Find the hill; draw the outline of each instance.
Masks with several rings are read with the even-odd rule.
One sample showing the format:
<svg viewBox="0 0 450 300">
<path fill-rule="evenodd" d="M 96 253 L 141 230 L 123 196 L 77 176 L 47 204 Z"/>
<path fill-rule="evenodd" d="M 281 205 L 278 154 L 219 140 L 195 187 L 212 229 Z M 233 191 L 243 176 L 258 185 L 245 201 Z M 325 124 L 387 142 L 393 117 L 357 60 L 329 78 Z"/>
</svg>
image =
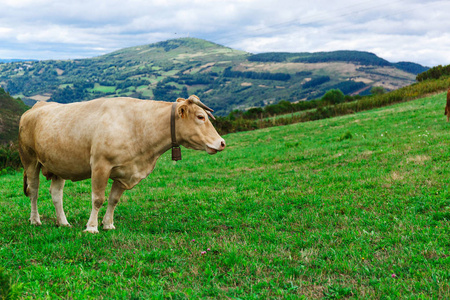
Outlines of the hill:
<svg viewBox="0 0 450 300">
<path fill-rule="evenodd" d="M 85 100 L 103 96 L 129 96 L 146 99 L 156 99 L 172 101 L 178 97 L 185 97 L 189 94 L 196 94 L 207 104 L 214 108 L 219 115 L 223 115 L 234 109 L 246 109 L 252 107 L 258 107 L 284 100 L 291 102 L 314 99 L 322 96 L 327 90 L 339 88 L 346 94 L 367 94 L 372 86 L 382 86 L 389 91 L 414 83 L 416 74 L 428 69 L 417 64 L 405 62 L 393 64 L 369 52 L 343 51 L 312 53 L 272 53 L 252 54 L 236 50 L 199 39 L 191 38 L 182 38 L 152 44 L 123 49 L 98 57 L 87 59 L 51 61 L 31 61 L 0 64 L 0 84 L 12 94 L 20 97 L 29 103 L 36 101 L 46 101 L 69 102 Z"/>
<path fill-rule="evenodd" d="M 72 228 L 56 228 L 56 215 L 49 193 L 50 181 L 42 180 L 39 210 L 44 224 L 38 228 L 29 225 L 29 201 L 21 191 L 22 174 L 0 176 L 3 196 L 0 200 L 0 264 L 7 269 L 14 283 L 22 284 L 27 298 L 85 298 L 138 299 L 168 298 L 315 299 L 382 299 L 397 298 L 420 299 L 449 299 L 450 193 L 449 189 L 450 125 L 443 114 L 445 95 L 441 94 L 409 102 L 336 118 L 227 135 L 227 150 L 213 156 L 183 149 L 183 160 L 173 164 L 168 153 L 159 160 L 154 172 L 133 189 L 125 192 L 115 212 L 116 229 L 93 236 L 82 232 L 90 212 L 90 181 L 66 182 L 65 209 Z"/>
<path fill-rule="evenodd" d="M 16 141 L 18 134 L 18 126 L 20 117 L 24 111 L 25 111 L 29 108 L 21 101 L 12 97 L 1 88 L 0 89 L 0 145 L 7 143 L 11 141 Z"/>
</svg>

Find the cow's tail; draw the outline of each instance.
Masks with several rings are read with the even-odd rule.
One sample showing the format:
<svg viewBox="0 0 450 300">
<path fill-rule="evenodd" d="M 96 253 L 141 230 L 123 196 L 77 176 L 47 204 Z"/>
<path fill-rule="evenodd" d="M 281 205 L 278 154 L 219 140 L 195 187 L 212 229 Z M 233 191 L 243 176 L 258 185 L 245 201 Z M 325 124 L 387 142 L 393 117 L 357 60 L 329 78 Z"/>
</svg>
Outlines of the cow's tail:
<svg viewBox="0 0 450 300">
<path fill-rule="evenodd" d="M 24 169 L 23 178 L 23 190 L 25 195 L 28 196 L 29 196 L 29 191 L 27 181 L 27 175 L 25 170 Z"/>
</svg>

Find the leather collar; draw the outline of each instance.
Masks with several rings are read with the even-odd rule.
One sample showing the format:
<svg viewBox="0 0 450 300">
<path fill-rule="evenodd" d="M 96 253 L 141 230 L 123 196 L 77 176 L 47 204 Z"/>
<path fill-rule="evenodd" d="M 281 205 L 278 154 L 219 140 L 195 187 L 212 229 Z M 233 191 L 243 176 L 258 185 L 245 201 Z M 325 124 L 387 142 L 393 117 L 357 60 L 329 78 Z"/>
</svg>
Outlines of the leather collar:
<svg viewBox="0 0 450 300">
<path fill-rule="evenodd" d="M 175 126 L 175 118 L 177 102 L 176 102 L 172 104 L 171 116 L 171 120 L 170 125 L 171 129 L 172 149 L 172 160 L 176 161 L 181 160 L 181 151 L 180 146 L 177 141 L 176 139 Z"/>
</svg>

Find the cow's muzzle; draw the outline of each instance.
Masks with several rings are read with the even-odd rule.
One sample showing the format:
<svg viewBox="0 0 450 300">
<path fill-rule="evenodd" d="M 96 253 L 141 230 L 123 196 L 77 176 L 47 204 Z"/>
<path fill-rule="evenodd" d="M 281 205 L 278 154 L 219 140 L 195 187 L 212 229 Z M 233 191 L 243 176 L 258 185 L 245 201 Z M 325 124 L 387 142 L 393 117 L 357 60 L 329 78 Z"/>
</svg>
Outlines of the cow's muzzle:
<svg viewBox="0 0 450 300">
<path fill-rule="evenodd" d="M 206 146 L 206 150 L 208 154 L 216 154 L 216 153 L 224 150 L 226 146 L 225 140 L 221 139 L 212 144 L 207 144 Z"/>
</svg>

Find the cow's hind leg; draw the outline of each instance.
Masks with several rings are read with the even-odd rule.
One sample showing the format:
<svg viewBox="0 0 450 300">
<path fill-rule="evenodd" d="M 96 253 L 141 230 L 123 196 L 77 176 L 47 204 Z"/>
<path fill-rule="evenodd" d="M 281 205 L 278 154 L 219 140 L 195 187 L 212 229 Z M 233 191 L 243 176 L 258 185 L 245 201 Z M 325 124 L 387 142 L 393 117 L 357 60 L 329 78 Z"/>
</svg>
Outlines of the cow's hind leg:
<svg viewBox="0 0 450 300">
<path fill-rule="evenodd" d="M 57 224 L 60 226 L 70 226 L 70 225 L 67 220 L 65 214 L 63 207 L 63 189 L 65 184 L 65 180 L 55 175 L 53 175 L 51 181 L 52 179 L 50 190 L 54 206 L 55 206 L 56 213 L 57 219 Z"/>
<path fill-rule="evenodd" d="M 124 190 L 121 185 L 121 184 L 116 181 L 115 180 L 112 186 L 108 201 L 108 206 L 102 222 L 104 231 L 105 230 L 110 230 L 115 229 L 115 227 L 113 223 L 114 212 L 115 208 L 119 201 L 124 191 Z"/>
<path fill-rule="evenodd" d="M 27 185 L 25 189 L 27 196 L 29 196 L 31 204 L 31 210 L 29 222 L 33 225 L 41 225 L 40 217 L 38 211 L 37 204 L 39 185 L 39 180 L 40 164 L 36 163 L 37 164 L 32 164 L 27 167 L 25 171 L 24 178 L 24 182 Z"/>
<path fill-rule="evenodd" d="M 94 167 L 92 171 L 92 207 L 91 214 L 86 226 L 85 232 L 98 233 L 98 213 L 105 200 L 105 191 L 110 173 L 110 170 L 104 167 Z"/>
</svg>

